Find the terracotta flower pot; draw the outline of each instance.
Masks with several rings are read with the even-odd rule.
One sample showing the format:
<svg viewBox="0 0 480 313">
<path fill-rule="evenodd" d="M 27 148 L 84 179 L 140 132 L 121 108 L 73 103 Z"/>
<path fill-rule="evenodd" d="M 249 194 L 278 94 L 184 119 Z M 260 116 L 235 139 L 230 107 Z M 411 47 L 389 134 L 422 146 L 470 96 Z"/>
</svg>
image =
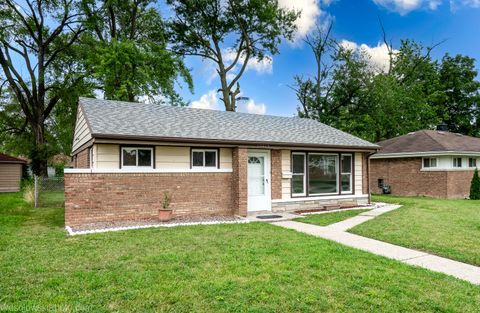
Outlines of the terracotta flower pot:
<svg viewBox="0 0 480 313">
<path fill-rule="evenodd" d="M 168 209 L 159 209 L 159 220 L 163 222 L 170 221 L 172 218 L 172 211 L 174 210 Z"/>
</svg>

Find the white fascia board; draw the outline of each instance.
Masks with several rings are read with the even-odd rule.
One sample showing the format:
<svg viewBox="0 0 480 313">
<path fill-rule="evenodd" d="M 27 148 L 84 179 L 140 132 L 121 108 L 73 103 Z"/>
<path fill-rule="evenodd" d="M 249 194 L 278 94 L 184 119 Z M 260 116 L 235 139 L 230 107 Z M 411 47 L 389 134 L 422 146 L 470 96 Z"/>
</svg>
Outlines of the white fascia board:
<svg viewBox="0 0 480 313">
<path fill-rule="evenodd" d="M 480 156 L 480 151 L 429 151 L 425 152 L 415 152 L 393 153 L 380 153 L 372 155 L 369 159 L 376 159 L 399 158 L 408 158 L 434 156 Z"/>
</svg>

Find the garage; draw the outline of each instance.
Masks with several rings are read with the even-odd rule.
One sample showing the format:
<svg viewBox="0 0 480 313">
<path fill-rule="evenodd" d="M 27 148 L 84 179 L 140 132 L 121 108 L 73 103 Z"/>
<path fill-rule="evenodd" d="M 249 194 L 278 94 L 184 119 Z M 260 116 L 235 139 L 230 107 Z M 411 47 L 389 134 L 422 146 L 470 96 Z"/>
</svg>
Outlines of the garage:
<svg viewBox="0 0 480 313">
<path fill-rule="evenodd" d="M 25 161 L 11 156 L 0 153 L 0 192 L 16 192 L 20 191 L 20 186 L 22 175 L 22 167 L 25 163 Z"/>
</svg>

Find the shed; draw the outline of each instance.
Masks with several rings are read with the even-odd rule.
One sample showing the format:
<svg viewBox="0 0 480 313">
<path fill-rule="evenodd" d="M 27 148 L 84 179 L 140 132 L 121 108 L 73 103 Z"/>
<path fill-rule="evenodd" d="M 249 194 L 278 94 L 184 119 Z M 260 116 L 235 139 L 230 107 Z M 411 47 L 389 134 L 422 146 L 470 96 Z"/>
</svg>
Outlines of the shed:
<svg viewBox="0 0 480 313">
<path fill-rule="evenodd" d="M 26 163 L 24 160 L 4 154 L 0 153 L 0 192 L 16 192 L 20 191 L 20 184 L 22 176 L 22 166 Z"/>
</svg>

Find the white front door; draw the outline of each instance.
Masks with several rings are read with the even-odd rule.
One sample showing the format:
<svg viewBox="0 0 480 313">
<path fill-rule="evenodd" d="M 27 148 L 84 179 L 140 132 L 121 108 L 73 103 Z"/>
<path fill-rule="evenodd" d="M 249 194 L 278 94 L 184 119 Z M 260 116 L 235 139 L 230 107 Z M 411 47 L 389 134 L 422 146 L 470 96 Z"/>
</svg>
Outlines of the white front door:
<svg viewBox="0 0 480 313">
<path fill-rule="evenodd" d="M 259 151 L 249 151 L 248 156 L 248 211 L 260 211 L 271 210 L 271 200 L 270 157 L 270 153 L 267 151 L 257 152 Z"/>
</svg>

